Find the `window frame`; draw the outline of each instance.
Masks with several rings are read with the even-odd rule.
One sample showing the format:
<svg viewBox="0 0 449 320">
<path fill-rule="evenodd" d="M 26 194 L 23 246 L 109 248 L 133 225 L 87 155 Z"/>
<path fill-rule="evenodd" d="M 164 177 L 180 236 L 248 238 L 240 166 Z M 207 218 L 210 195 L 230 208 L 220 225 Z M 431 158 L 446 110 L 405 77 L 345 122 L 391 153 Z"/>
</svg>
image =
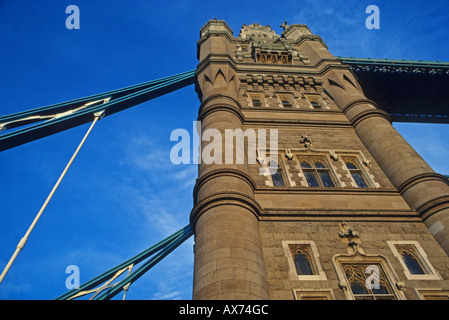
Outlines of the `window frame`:
<svg viewBox="0 0 449 320">
<path fill-rule="evenodd" d="M 305 94 L 305 97 L 309 103 L 309 108 L 315 111 L 318 110 L 329 110 L 329 109 L 323 101 L 323 100 L 319 94 Z M 318 104 L 319 108 L 315 107 L 312 102 L 316 102 Z"/>
<path fill-rule="evenodd" d="M 289 109 L 293 107 L 293 104 L 287 99 L 281 99 L 282 107 L 283 105 L 284 109 L 288 109 L 287 108 Z M 285 102 L 287 103 L 284 103 Z"/>
<path fill-rule="evenodd" d="M 310 101 L 311 104 L 313 109 L 315 110 L 319 110 L 323 109 L 322 105 L 317 101 L 315 100 Z"/>
<path fill-rule="evenodd" d="M 290 244 L 289 247 L 291 253 L 293 258 L 297 275 L 301 276 L 306 275 L 314 275 L 318 273 L 314 261 L 313 257 L 313 253 L 311 251 L 310 245 L 306 244 Z M 299 273 L 296 261 L 298 253 L 299 254 L 306 257 L 305 258 L 308 262 L 311 274 L 301 274 Z"/>
<path fill-rule="evenodd" d="M 352 182 L 353 182 L 353 187 L 360 189 L 366 189 L 373 188 L 373 182 L 365 170 L 360 163 L 360 162 L 356 156 L 350 157 L 352 156 L 344 156 L 346 157 L 342 157 L 343 165 L 344 165 L 344 169 L 348 172 Z M 352 174 L 352 172 L 359 173 L 363 180 L 367 186 L 366 188 L 362 187 L 359 186 L 354 178 Z M 349 169 L 347 166 L 347 162 L 351 163 L 357 168 L 355 169 Z"/>
<path fill-rule="evenodd" d="M 297 156 L 300 169 L 305 180 L 306 186 L 310 188 L 324 188 L 326 189 L 339 187 L 340 184 L 330 164 L 326 157 L 322 156 L 323 157 L 315 156 Z M 334 186 L 328 187 L 330 186 L 324 186 L 322 179 L 319 173 L 322 172 L 327 172 Z M 306 172 L 313 172 L 316 179 L 319 185 L 317 186 L 310 186 L 307 180 Z M 316 162 L 320 162 L 324 164 L 325 168 L 316 168 Z M 303 162 L 307 162 L 312 168 L 303 168 L 302 165 Z"/>
<path fill-rule="evenodd" d="M 401 283 L 390 262 L 386 257 L 380 254 L 365 254 L 361 248 L 357 248 L 357 250 L 350 254 L 337 254 L 332 257 L 332 262 L 337 274 L 337 278 L 339 282 L 339 286 L 343 291 L 348 300 L 355 300 L 355 299 L 343 269 L 343 264 L 353 264 L 362 263 L 368 265 L 374 265 L 379 264 L 384 272 L 385 277 L 394 293 L 396 300 L 406 300 L 402 287 L 404 283 Z"/>
<path fill-rule="evenodd" d="M 252 107 L 256 108 L 260 108 L 263 107 L 262 101 L 261 100 L 257 98 L 253 98 L 251 101 L 252 105 Z M 257 101 L 256 103 L 254 102 Z M 257 106 L 256 104 L 257 102 Z"/>
<path fill-rule="evenodd" d="M 285 257 L 287 258 L 287 262 L 289 266 L 289 278 L 292 280 L 309 280 L 313 281 L 318 280 L 327 280 L 326 275 L 321 266 L 319 259 L 319 253 L 316 245 L 314 241 L 302 240 L 282 240 L 282 245 L 284 252 Z M 311 266 L 314 274 L 310 275 L 298 275 L 294 259 L 291 248 L 293 246 L 303 246 L 308 248 L 311 258 Z"/>
<path fill-rule="evenodd" d="M 425 252 L 421 246 L 418 241 L 386 241 L 391 250 L 393 254 L 399 261 L 403 269 L 404 274 L 408 280 L 442 280 L 441 275 L 435 270 L 433 266 L 428 259 Z M 425 274 L 412 274 L 403 259 L 403 258 L 398 249 L 398 246 L 406 246 L 414 246 L 416 255 L 419 260 L 420 265 L 424 267 Z"/>
<path fill-rule="evenodd" d="M 298 108 L 297 107 L 291 94 L 287 94 L 283 93 L 285 94 L 277 94 L 278 99 L 278 107 L 279 107 L 285 110 L 292 110 L 296 108 Z M 289 105 L 287 106 L 283 103 L 284 101 L 288 102 Z"/>
<path fill-rule="evenodd" d="M 345 278 L 348 284 L 348 290 L 350 290 L 354 300 L 398 300 L 393 290 L 393 286 L 390 282 L 383 269 L 381 264 L 377 263 L 369 262 L 356 262 L 354 263 L 350 262 L 342 263 L 342 267 Z M 366 280 L 371 276 L 364 271 L 370 266 L 375 266 L 379 268 L 380 278 L 381 278 L 380 282 L 384 283 L 384 287 L 386 287 L 389 292 L 388 294 L 382 294 L 376 293 L 371 289 L 367 287 L 365 283 L 362 284 L 367 292 L 366 294 L 358 294 L 353 292 L 352 289 L 351 281 L 353 278 L 357 278 L 357 280 Z M 352 269 L 359 268 L 365 268 L 358 274 L 362 275 L 363 279 L 358 279 L 361 275 L 355 275 L 349 279 L 346 273 L 346 267 L 351 267 Z M 378 299 L 380 298 L 394 298 L 392 299 Z M 364 298 L 372 298 L 370 299 L 362 299 Z"/>
<path fill-rule="evenodd" d="M 441 288 L 414 288 L 414 290 L 420 301 L 421 300 L 449 300 L 449 290 L 445 290 Z M 429 299 L 429 297 L 445 297 L 448 299 Z"/>
<path fill-rule="evenodd" d="M 296 300 L 335 300 L 335 296 L 332 289 L 317 289 L 313 290 L 305 289 L 293 289 L 293 293 L 295 301 Z"/>
<path fill-rule="evenodd" d="M 262 164 L 261 173 L 263 172 L 263 176 L 266 177 L 265 184 L 265 185 L 269 187 L 280 188 L 286 188 L 290 186 L 290 182 L 288 178 L 288 175 L 285 168 L 285 164 L 283 163 L 282 158 L 280 154 L 277 154 L 277 157 L 273 156 L 267 154 Z M 273 175 L 270 174 L 270 163 L 274 160 L 277 164 L 278 168 L 275 174 L 280 174 L 284 185 L 282 186 L 275 186 L 274 184 Z M 259 150 L 261 149 L 256 149 Z"/>
<path fill-rule="evenodd" d="M 282 166 L 280 165 L 279 160 L 270 159 L 268 162 L 268 169 L 269 171 L 270 164 L 273 160 L 274 161 L 277 163 L 277 169 L 275 173 L 271 175 L 268 173 L 270 175 L 272 184 L 273 184 L 273 187 L 279 187 L 277 188 L 287 187 L 286 180 L 284 175 L 284 171 Z M 273 177 L 275 175 L 280 175 L 282 179 L 283 185 L 275 185 L 275 183 Z"/>
</svg>

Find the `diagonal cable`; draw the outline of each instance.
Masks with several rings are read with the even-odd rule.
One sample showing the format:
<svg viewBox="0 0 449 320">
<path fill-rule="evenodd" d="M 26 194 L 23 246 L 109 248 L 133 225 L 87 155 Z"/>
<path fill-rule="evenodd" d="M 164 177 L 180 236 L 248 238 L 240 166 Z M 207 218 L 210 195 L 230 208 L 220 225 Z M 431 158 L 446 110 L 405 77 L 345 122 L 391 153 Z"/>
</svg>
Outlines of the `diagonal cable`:
<svg viewBox="0 0 449 320">
<path fill-rule="evenodd" d="M 56 300 L 67 300 L 95 292 L 94 296 L 95 300 L 107 300 L 115 296 L 121 291 L 127 291 L 130 285 L 138 279 L 185 241 L 193 235 L 193 232 L 190 225 L 187 226 L 130 259 L 120 264 L 97 277 L 85 283 L 78 288 L 70 291 L 56 298 Z M 113 280 L 129 269 L 128 275 L 124 279 L 117 283 L 111 284 Z M 131 273 L 130 271 L 132 267 L 148 258 L 138 269 Z"/>
</svg>

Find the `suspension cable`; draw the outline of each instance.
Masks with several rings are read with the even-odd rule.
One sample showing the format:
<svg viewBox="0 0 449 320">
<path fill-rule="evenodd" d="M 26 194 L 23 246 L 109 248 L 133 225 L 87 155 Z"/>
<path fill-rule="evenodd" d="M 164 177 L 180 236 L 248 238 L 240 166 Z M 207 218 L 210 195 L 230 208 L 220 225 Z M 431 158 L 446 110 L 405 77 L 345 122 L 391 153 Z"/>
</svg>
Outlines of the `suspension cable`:
<svg viewBox="0 0 449 320">
<path fill-rule="evenodd" d="M 4 278 L 14 262 L 18 255 L 25 245 L 27 241 L 29 236 L 43 213 L 54 194 L 68 170 L 71 165 L 76 157 L 91 131 L 97 122 L 103 116 L 103 111 L 95 114 L 94 120 L 74 153 L 60 176 L 47 198 L 36 216 L 33 221 L 26 233 L 21 239 L 18 244 L 14 253 L 0 276 L 0 285 Z"/>
</svg>

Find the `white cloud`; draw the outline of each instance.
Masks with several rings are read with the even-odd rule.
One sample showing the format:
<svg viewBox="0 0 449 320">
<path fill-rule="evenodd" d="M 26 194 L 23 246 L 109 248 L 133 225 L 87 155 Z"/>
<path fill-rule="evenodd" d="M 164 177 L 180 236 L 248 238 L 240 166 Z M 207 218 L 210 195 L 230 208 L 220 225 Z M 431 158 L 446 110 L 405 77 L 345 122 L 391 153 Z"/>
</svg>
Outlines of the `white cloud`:
<svg viewBox="0 0 449 320">
<path fill-rule="evenodd" d="M 159 292 L 155 293 L 151 299 L 152 300 L 177 300 L 181 299 L 182 292 L 180 291 L 175 291 L 173 292 L 166 293 L 162 292 Z"/>
<path fill-rule="evenodd" d="M 22 296 L 32 291 L 33 287 L 30 283 L 21 278 L 20 279 L 16 277 L 11 277 L 11 274 L 9 274 L 9 279 L 3 283 L 2 282 L 0 293 L 0 299 L 10 299 L 10 297 Z"/>
</svg>

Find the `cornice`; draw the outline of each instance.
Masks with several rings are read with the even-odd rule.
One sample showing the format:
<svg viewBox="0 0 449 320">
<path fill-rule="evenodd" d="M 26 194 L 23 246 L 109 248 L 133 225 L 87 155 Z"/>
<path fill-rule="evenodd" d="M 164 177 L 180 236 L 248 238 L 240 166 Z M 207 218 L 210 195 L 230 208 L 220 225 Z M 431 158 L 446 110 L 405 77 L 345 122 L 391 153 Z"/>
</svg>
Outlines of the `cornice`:
<svg viewBox="0 0 449 320">
<path fill-rule="evenodd" d="M 193 194 L 195 204 L 197 200 L 197 194 L 200 188 L 207 182 L 215 178 L 222 176 L 232 176 L 241 180 L 248 184 L 254 192 L 256 187 L 255 183 L 251 176 L 239 170 L 233 169 L 216 169 L 206 173 L 198 178 L 194 187 Z"/>
<path fill-rule="evenodd" d="M 372 100 L 364 98 L 356 100 L 355 100 L 351 102 L 342 108 L 341 111 L 344 113 L 348 112 L 350 109 L 358 105 L 363 104 L 369 104 L 373 105 L 376 109 L 380 109 L 379 108 L 376 102 Z"/>
<path fill-rule="evenodd" d="M 313 209 L 303 208 L 299 209 L 273 208 L 264 208 L 260 217 L 261 221 L 301 220 L 308 221 L 341 221 L 345 219 L 350 219 L 354 221 L 394 221 L 417 222 L 423 223 L 421 218 L 420 218 L 415 210 L 400 210 L 394 209 L 372 210 L 351 210 L 329 209 L 324 210 L 320 209 Z"/>
<path fill-rule="evenodd" d="M 253 214 L 258 220 L 262 210 L 259 204 L 252 198 L 245 194 L 239 192 L 230 191 L 226 192 L 215 193 L 211 195 L 194 205 L 190 215 L 190 224 L 193 230 L 195 230 L 197 220 L 210 209 L 221 206 L 228 206 L 232 205 L 241 207 L 247 210 Z"/>
<path fill-rule="evenodd" d="M 431 172 L 429 173 L 425 173 L 416 175 L 408 179 L 401 183 L 398 187 L 398 191 L 402 194 L 410 188 L 414 186 L 419 183 L 426 181 L 433 180 L 439 181 L 449 185 L 449 180 L 442 175 L 437 173 Z"/>
<path fill-rule="evenodd" d="M 449 210 L 449 195 L 444 195 L 442 196 L 436 197 L 422 204 L 418 207 L 416 209 L 422 219 L 425 220 L 437 213 L 443 210 Z"/>
<path fill-rule="evenodd" d="M 228 63 L 233 68 L 236 73 L 242 74 L 246 73 L 282 75 L 321 76 L 334 69 L 345 70 L 351 72 L 348 66 L 344 65 L 336 58 L 324 58 L 314 65 L 290 65 L 268 64 L 263 64 L 254 62 L 250 63 L 246 62 L 236 62 L 233 56 L 226 53 L 221 54 L 211 53 L 199 62 L 196 73 L 198 75 L 212 63 Z"/>
<path fill-rule="evenodd" d="M 309 195 L 313 192 L 314 195 L 333 195 L 337 194 L 346 195 L 351 194 L 358 195 L 362 194 L 373 195 L 382 195 L 401 196 L 401 195 L 396 188 L 355 188 L 341 187 L 327 188 L 323 189 L 322 187 L 272 187 L 258 186 L 254 191 L 255 195 L 258 194 L 278 194 L 276 193 L 284 194 L 286 191 L 290 194 L 302 194 Z"/>
<path fill-rule="evenodd" d="M 364 120 L 365 120 L 371 117 L 380 117 L 385 119 L 389 122 L 392 123 L 391 117 L 390 116 L 386 111 L 379 109 L 369 109 L 371 110 L 366 110 L 361 112 L 351 119 L 351 122 L 355 128 Z"/>
<path fill-rule="evenodd" d="M 236 115 L 240 120 L 243 123 L 245 120 L 244 116 L 241 111 L 241 107 L 239 102 L 231 96 L 222 94 L 213 94 L 204 99 L 200 106 L 198 116 L 198 120 L 201 121 L 206 117 L 211 114 L 218 111 L 225 111 L 230 112 Z M 211 104 L 211 100 L 212 101 L 216 99 L 225 99 L 230 100 L 230 103 L 225 103 L 221 102 L 215 106 L 210 106 L 206 109 L 204 108 L 207 104 Z"/>
<path fill-rule="evenodd" d="M 269 126 L 290 127 L 294 126 L 309 127 L 316 127 L 316 126 L 332 128 L 344 128 L 353 129 L 352 125 L 347 121 L 333 121 L 313 120 L 304 120 L 282 119 L 257 119 L 245 117 L 243 124 L 245 126 L 251 125 L 256 126 Z"/>
</svg>

